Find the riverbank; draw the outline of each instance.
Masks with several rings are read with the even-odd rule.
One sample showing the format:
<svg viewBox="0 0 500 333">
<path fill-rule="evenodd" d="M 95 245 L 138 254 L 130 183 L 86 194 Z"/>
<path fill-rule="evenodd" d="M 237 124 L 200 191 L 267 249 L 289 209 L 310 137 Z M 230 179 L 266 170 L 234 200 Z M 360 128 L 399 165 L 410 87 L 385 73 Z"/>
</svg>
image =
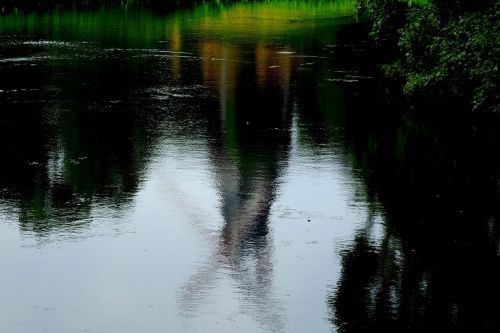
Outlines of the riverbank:
<svg viewBox="0 0 500 333">
<path fill-rule="evenodd" d="M 44 1 L 30 0 L 0 0 L 0 13 L 7 13 L 19 11 L 25 12 L 44 11 L 57 8 L 62 9 L 95 9 L 105 7 L 119 7 L 142 8 L 148 8 L 160 11 L 172 10 L 178 8 L 196 5 L 204 1 L 194 0 L 181 1 L 179 0 L 48 0 Z"/>
</svg>

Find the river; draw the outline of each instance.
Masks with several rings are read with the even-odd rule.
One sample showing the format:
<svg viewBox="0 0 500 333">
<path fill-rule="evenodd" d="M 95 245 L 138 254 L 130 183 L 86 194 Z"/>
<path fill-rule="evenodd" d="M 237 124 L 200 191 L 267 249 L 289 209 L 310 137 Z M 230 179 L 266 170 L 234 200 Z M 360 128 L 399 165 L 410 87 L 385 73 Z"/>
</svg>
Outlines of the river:
<svg viewBox="0 0 500 333">
<path fill-rule="evenodd" d="M 163 15 L 127 7 L 89 11 L 54 11 L 30 14 L 15 13 L 0 17 L 0 21 L 0 332 L 366 332 L 381 328 L 388 332 L 418 331 L 422 328 L 498 328 L 499 226 L 499 165 L 494 144 L 486 144 L 467 124 L 434 129 L 385 109 L 369 60 L 372 50 L 358 32 L 352 1 L 283 1 L 200 6 Z"/>
</svg>

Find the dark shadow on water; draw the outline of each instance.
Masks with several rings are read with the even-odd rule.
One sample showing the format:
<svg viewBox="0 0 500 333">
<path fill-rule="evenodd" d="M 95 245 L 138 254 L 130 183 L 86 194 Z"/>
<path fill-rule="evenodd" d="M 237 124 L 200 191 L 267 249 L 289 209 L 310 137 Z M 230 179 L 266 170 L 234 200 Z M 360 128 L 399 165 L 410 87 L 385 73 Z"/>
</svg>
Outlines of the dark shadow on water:
<svg viewBox="0 0 500 333">
<path fill-rule="evenodd" d="M 404 103 L 387 105 L 378 98 L 383 94 L 373 87 L 360 87 L 360 96 L 346 96 L 346 102 L 349 112 L 346 121 L 347 138 L 346 149 L 357 174 L 365 183 L 372 209 L 384 216 L 382 240 L 372 238 L 372 225 L 360 229 L 350 245 L 342 249 L 342 273 L 337 286 L 328 300 L 332 310 L 331 322 L 342 332 L 497 332 L 500 327 L 500 238 L 499 217 L 500 189 L 499 174 L 500 166 L 498 133 L 499 117 L 482 115 L 465 116 L 458 110 L 448 110 L 449 105 L 425 105 L 427 109 L 408 111 Z"/>
</svg>

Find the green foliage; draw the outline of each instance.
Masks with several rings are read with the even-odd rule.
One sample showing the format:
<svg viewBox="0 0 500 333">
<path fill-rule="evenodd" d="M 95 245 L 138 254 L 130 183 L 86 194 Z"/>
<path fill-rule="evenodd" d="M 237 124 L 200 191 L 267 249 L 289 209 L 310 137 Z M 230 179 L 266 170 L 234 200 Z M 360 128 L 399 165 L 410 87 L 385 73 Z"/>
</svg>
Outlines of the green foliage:
<svg viewBox="0 0 500 333">
<path fill-rule="evenodd" d="M 424 96 L 436 99 L 452 99 L 456 102 L 466 104 L 472 111 L 499 111 L 498 77 L 499 47 L 498 37 L 500 32 L 499 6 L 495 1 L 485 0 L 473 1 L 461 0 L 431 1 L 425 6 L 407 6 L 401 11 L 387 10 L 387 8 L 395 8 L 395 0 L 358 0 L 360 7 L 368 16 L 372 22 L 372 35 L 377 42 L 383 36 L 393 39 L 400 49 L 399 59 L 393 64 L 384 67 L 386 74 L 400 78 L 404 83 L 403 92 L 409 96 Z M 399 26 L 390 23 L 388 27 L 380 28 L 387 22 L 397 22 Z M 397 20 L 404 16 L 406 21 Z"/>
<path fill-rule="evenodd" d="M 404 24 L 406 4 L 398 0 L 358 0 L 356 4 L 356 11 L 358 16 L 367 14 L 371 20 L 372 28 L 371 35 L 377 42 L 390 36 L 396 34 L 397 30 Z"/>
<path fill-rule="evenodd" d="M 498 93 L 498 64 L 499 54 L 498 41 L 499 25 L 498 15 L 494 8 L 487 10 L 468 12 L 449 20 L 437 17 L 432 7 L 410 10 L 408 23 L 401 31 L 399 46 L 405 52 L 403 61 L 406 71 L 404 75 L 406 82 L 404 89 L 405 93 L 410 94 L 427 90 L 432 93 L 448 96 L 455 96 L 470 103 L 472 110 L 483 110 L 498 111 L 499 106 Z"/>
</svg>

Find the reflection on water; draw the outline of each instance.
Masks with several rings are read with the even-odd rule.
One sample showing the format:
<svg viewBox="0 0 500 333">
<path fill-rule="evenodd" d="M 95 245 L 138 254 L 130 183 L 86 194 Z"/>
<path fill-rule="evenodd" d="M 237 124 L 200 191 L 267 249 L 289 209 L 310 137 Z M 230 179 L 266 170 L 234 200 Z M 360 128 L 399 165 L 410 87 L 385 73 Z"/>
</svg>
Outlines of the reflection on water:
<svg viewBox="0 0 500 333">
<path fill-rule="evenodd" d="M 424 111 L 417 117 L 400 112 L 402 105 L 380 106 L 382 113 L 372 114 L 372 105 L 367 104 L 374 92 L 365 91 L 366 100 L 358 99 L 351 91 L 349 114 L 346 121 L 346 131 L 351 134 L 350 147 L 351 163 L 361 171 L 358 175 L 367 186 L 367 198 L 374 211 L 381 209 L 384 215 L 384 234 L 378 238 L 374 232 L 376 225 L 369 222 L 358 229 L 352 243 L 341 248 L 342 271 L 339 281 L 328 300 L 332 309 L 331 318 L 340 332 L 411 332 L 443 331 L 464 332 L 474 331 L 493 332 L 499 330 L 500 292 L 500 236 L 498 227 L 500 194 L 498 173 L 500 160 L 494 151 L 498 150 L 498 117 L 489 115 L 464 115 L 446 109 L 446 105 L 437 105 Z"/>
<path fill-rule="evenodd" d="M 382 114 L 373 111 L 381 104 L 369 57 L 375 56 L 358 34 L 364 27 L 352 23 L 352 1 L 278 2 L 271 3 L 204 6 L 163 17 L 146 11 L 110 10 L 23 15 L 15 14 L 0 18 L 0 152 L 0 259 L 5 267 L 0 277 L 0 331 L 33 332 L 43 329 L 53 332 L 81 331 L 98 332 L 156 331 L 162 327 L 174 331 L 213 332 L 398 331 L 440 328 L 466 331 L 476 328 L 495 331 L 498 309 L 498 161 L 494 143 L 483 133 L 460 124 L 446 132 L 412 118 L 397 116 L 390 107 Z"/>
<path fill-rule="evenodd" d="M 342 250 L 343 271 L 339 282 L 329 299 L 332 309 L 332 320 L 342 332 L 376 331 L 381 329 L 392 332 L 411 331 L 450 331 L 465 332 L 472 331 L 493 332 L 499 329 L 500 264 L 499 260 L 500 238 L 498 226 L 500 194 L 498 184 L 499 156 L 491 153 L 498 148 L 498 139 L 486 130 L 499 125 L 495 116 L 488 125 L 477 119 L 462 119 L 456 114 L 453 126 L 445 126 L 450 119 L 427 121 L 425 126 L 414 119 L 391 117 L 396 126 L 361 126 L 353 122 L 351 128 L 356 138 L 353 145 L 354 160 L 365 170 L 363 177 L 369 185 L 372 200 L 381 203 L 385 217 L 385 228 L 383 238 L 376 241 L 371 235 L 371 224 L 359 229 L 353 243 Z M 363 116 L 378 124 L 380 121 L 363 112 Z M 475 123 L 481 130 L 474 129 L 470 123 Z"/>
<path fill-rule="evenodd" d="M 2 106 L 3 114 L 1 143 L 5 161 L 2 165 L 2 187 L 4 196 L 20 207 L 20 221 L 40 231 L 66 225 L 65 221 L 82 219 L 87 215 L 94 198 L 101 204 L 121 206 L 136 189 L 149 151 L 148 145 L 152 137 L 146 133 L 145 122 L 152 127 L 155 121 L 148 121 L 138 106 L 128 98 L 134 88 L 129 85 L 133 72 L 109 59 L 75 64 L 71 61 L 56 61 L 47 65 L 36 61 L 25 64 L 14 61 L 5 63 L 2 67 Z"/>
<path fill-rule="evenodd" d="M 217 181 L 223 223 L 214 242 L 213 252 L 184 287 L 181 299 L 183 310 L 187 316 L 192 316 L 206 295 L 206 288 L 216 288 L 219 270 L 225 271 L 238 286 L 238 292 L 245 300 L 244 306 L 264 327 L 274 331 L 283 330 L 284 318 L 278 307 L 278 300 L 273 296 L 272 275 L 272 239 L 269 234 L 269 215 L 278 190 L 279 178 L 286 163 L 289 150 L 291 119 L 291 102 L 288 97 L 292 58 L 279 56 L 279 48 L 267 48 L 257 43 L 255 53 L 255 65 L 246 73 L 238 73 L 239 66 L 227 61 L 212 61 L 203 63 L 203 78 L 207 86 L 217 91 L 220 108 L 219 119 L 214 122 L 210 155 Z M 238 59 L 240 50 L 229 45 L 211 42 L 203 44 L 201 54 L 206 59 Z M 239 75 L 245 76 L 245 81 L 237 79 Z M 279 64 L 274 67 L 269 64 Z"/>
</svg>

